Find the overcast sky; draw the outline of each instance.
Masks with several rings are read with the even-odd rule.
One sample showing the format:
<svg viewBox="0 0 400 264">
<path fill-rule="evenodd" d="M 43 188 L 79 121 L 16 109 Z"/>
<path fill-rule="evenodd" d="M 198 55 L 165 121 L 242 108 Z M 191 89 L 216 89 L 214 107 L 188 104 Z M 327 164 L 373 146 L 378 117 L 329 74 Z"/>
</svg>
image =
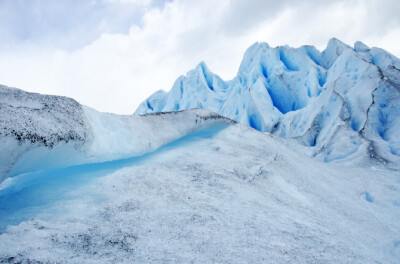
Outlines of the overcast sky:
<svg viewBox="0 0 400 264">
<path fill-rule="evenodd" d="M 159 89 L 169 90 L 176 78 L 193 68 L 201 61 L 205 62 L 213 72 L 228 80 L 235 76 L 245 50 L 256 41 L 266 42 L 272 46 L 285 45 L 296 47 L 306 44 L 314 45 L 321 50 L 325 48 L 329 39 L 335 37 L 351 45 L 358 39 L 368 45 L 384 48 L 400 58 L 400 0 L 348 0 L 344 1 L 302 0 L 220 0 L 201 1 L 197 0 L 56 0 L 0 0 L 0 84 L 35 92 L 68 96 L 98 110 L 123 114 L 132 114 L 140 102 Z"/>
</svg>

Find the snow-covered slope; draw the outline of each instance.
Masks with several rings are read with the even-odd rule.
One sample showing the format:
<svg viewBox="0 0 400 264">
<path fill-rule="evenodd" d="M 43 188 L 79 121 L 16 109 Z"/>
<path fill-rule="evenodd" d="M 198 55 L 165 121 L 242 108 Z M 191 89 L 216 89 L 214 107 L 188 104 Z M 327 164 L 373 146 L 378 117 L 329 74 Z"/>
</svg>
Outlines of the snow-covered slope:
<svg viewBox="0 0 400 264">
<path fill-rule="evenodd" d="M 0 191 L 0 226 L 9 225 L 0 235 L 0 262 L 13 263 L 246 263 L 397 263 L 400 258 L 400 192 L 399 171 L 390 171 L 380 167 L 346 168 L 306 157 L 287 147 L 273 137 L 240 124 L 224 125 L 218 124 L 188 135 L 140 158 L 72 167 L 16 176 L 14 184 Z"/>
<path fill-rule="evenodd" d="M 0 86 L 0 183 L 8 176 L 13 176 L 21 173 L 73 165 L 107 161 L 141 155 L 154 150 L 167 143 L 203 127 L 219 122 L 226 123 L 232 121 L 206 110 L 200 109 L 189 111 L 141 116 L 124 116 L 98 112 L 92 109 L 81 105 L 73 99 L 65 97 L 29 93 L 15 88 Z"/>
<path fill-rule="evenodd" d="M 379 163 L 364 162 L 362 166 L 344 166 L 311 159 L 282 143 L 282 139 L 234 122 L 210 111 L 199 109 L 177 112 L 148 114 L 143 116 L 121 116 L 99 112 L 84 106 L 69 98 L 36 94 L 2 86 L 0 90 L 0 150 L 2 178 L 7 177 L 0 185 L 0 263 L 397 263 L 400 256 L 400 193 L 399 171 Z M 373 126 L 367 122 L 364 127 Z"/>
<path fill-rule="evenodd" d="M 261 131 L 269 132 L 284 138 L 293 139 L 310 148 L 311 155 L 325 161 L 329 161 L 373 158 L 382 162 L 400 161 L 400 60 L 384 50 L 377 48 L 370 48 L 360 42 L 356 42 L 354 48 L 332 38 L 322 53 L 312 46 L 303 46 L 297 49 L 286 46 L 273 48 L 264 43 L 255 43 L 246 52 L 236 77 L 230 81 L 224 81 L 210 71 L 203 62 L 185 76 L 180 76 L 168 93 L 161 91 L 155 93 L 140 105 L 134 115 L 163 111 L 171 111 L 195 108 L 205 108 Z"/>
</svg>

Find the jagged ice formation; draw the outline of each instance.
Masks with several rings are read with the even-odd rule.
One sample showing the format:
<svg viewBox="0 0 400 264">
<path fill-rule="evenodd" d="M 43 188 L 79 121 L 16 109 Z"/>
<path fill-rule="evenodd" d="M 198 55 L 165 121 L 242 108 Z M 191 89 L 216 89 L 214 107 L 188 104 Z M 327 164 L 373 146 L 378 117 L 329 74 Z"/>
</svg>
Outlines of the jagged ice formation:
<svg viewBox="0 0 400 264">
<path fill-rule="evenodd" d="M 225 81 L 215 74 L 202 62 L 193 70 L 178 78 L 169 92 L 159 91 L 155 93 L 142 103 L 136 111 L 135 115 L 164 111 L 172 111 L 196 108 L 205 108 L 264 132 L 268 132 L 280 137 L 297 141 L 309 148 L 307 152 L 311 155 L 325 161 L 371 159 L 384 163 L 399 160 L 400 150 L 400 60 L 381 48 L 371 48 L 360 42 L 355 43 L 354 48 L 336 39 L 331 39 L 325 50 L 321 52 L 312 46 L 303 46 L 297 49 L 286 46 L 272 47 L 265 43 L 255 43 L 246 51 L 237 75 L 233 80 Z"/>
</svg>

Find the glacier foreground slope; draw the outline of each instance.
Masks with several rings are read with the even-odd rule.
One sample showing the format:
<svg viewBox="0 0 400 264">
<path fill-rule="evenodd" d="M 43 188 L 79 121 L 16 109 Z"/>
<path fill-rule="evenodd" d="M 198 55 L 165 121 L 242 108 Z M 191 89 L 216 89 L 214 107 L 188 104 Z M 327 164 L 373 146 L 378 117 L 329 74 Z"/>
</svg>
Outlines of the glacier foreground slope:
<svg viewBox="0 0 400 264">
<path fill-rule="evenodd" d="M 169 114 L 156 114 L 145 117 L 125 116 L 99 112 L 95 110 L 80 104 L 71 98 L 31 93 L 5 86 L 0 86 L 0 122 L 1 126 L 0 135 L 0 182 L 8 177 L 27 172 L 83 164 L 109 161 L 137 156 L 153 151 L 158 148 L 189 133 L 215 123 L 228 123 L 233 121 L 206 110 L 199 109 L 183 113 L 177 112 Z"/>
<path fill-rule="evenodd" d="M 0 185 L 0 263 L 397 263 L 400 256 L 400 194 L 399 170 L 389 169 L 381 163 L 365 163 L 363 167 L 321 162 L 301 154 L 281 142 L 281 138 L 263 133 L 206 110 L 195 110 L 139 116 L 121 116 L 97 112 L 68 98 L 35 94 L 0 86 L 1 156 L 5 180 Z"/>
<path fill-rule="evenodd" d="M 168 94 L 160 90 L 141 103 L 134 115 L 163 111 L 172 111 L 196 108 L 205 108 L 261 131 L 297 141 L 309 148 L 311 156 L 327 161 L 373 158 L 385 163 L 400 160 L 400 60 L 384 50 L 377 48 L 370 48 L 358 41 L 353 48 L 336 39 L 331 39 L 322 53 L 312 46 L 303 46 L 297 49 L 286 46 L 273 48 L 265 43 L 255 43 L 246 51 L 237 75 L 232 81 L 225 81 L 211 72 L 203 62 L 185 76 L 179 77 Z"/>
</svg>

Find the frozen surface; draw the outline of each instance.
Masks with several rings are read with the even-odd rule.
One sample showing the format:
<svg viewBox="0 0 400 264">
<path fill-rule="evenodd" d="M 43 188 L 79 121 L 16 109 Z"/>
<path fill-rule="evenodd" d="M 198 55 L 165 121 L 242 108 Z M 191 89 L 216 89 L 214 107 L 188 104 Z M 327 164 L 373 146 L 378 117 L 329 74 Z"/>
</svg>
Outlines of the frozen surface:
<svg viewBox="0 0 400 264">
<path fill-rule="evenodd" d="M 71 98 L 30 93 L 14 88 L 0 86 L 0 182 L 7 178 L 24 173 L 76 165 L 109 161 L 139 156 L 156 149 L 187 134 L 216 123 L 228 123 L 232 121 L 204 109 L 198 109 L 184 112 L 160 113 L 143 116 L 124 116 L 107 113 L 102 113 L 81 105 Z"/>
<path fill-rule="evenodd" d="M 0 216 L 1 221 L 0 229 L 4 229 L 10 224 L 14 224 L 20 221 L 28 219 L 31 215 L 39 210 L 44 210 L 56 200 L 65 199 L 69 197 L 68 191 L 88 182 L 93 178 L 101 177 L 126 166 L 131 166 L 135 164 L 142 163 L 154 154 L 154 151 L 147 154 L 129 158 L 97 163 L 93 163 L 62 168 L 53 169 L 24 173 L 16 176 L 0 185 L 0 205 L 1 203 Z M 209 138 L 229 125 L 221 123 L 208 128 L 200 129 L 168 144 L 157 150 L 160 153 L 170 149 L 174 146 L 180 145 L 194 139 Z"/>
<path fill-rule="evenodd" d="M 7 174 L 13 174 L 12 170 L 23 154 L 28 152 L 38 146 L 43 146 L 43 149 L 32 156 L 31 162 L 25 162 L 24 166 L 32 166 L 41 156 L 46 155 L 46 149 L 53 149 L 56 153 L 60 146 L 67 146 L 71 149 L 81 148 L 89 140 L 90 134 L 90 128 L 86 120 L 82 106 L 73 99 L 65 97 L 28 93 L 19 89 L 0 86 L 0 182 L 4 179 Z"/>
<path fill-rule="evenodd" d="M 383 50 L 356 42 L 354 49 L 334 38 L 323 53 L 309 45 L 296 49 L 288 47 L 271 48 L 266 43 L 256 43 L 246 52 L 237 77 L 225 83 L 202 63 L 185 77 L 179 77 L 170 93 L 158 92 L 138 108 L 139 116 L 123 116 L 98 112 L 69 98 L 30 93 L 0 85 L 0 263 L 400 263 L 400 147 L 399 60 Z M 205 108 L 173 112 L 159 111 Z M 242 123 L 238 124 L 220 114 Z"/>
<path fill-rule="evenodd" d="M 360 42 L 355 43 L 354 48 L 336 39 L 331 39 L 322 53 L 312 46 L 303 46 L 297 49 L 286 46 L 272 48 L 267 43 L 255 43 L 245 53 L 237 75 L 233 80 L 224 81 L 208 69 L 203 61 L 196 68 L 178 79 L 168 93 L 161 91 L 151 96 L 137 108 L 135 115 L 161 111 L 169 111 L 196 108 L 205 108 L 261 131 L 268 132 L 286 139 L 291 139 L 310 148 L 306 153 L 326 162 L 372 159 L 382 163 L 399 163 L 400 150 L 400 60 L 384 50 L 377 48 L 371 48 Z"/>
<path fill-rule="evenodd" d="M 43 263 L 397 263 L 400 256 L 400 192 L 399 172 L 388 170 L 381 166 L 372 167 L 367 163 L 361 168 L 346 168 L 308 158 L 285 146 L 273 137 L 241 125 L 217 124 L 199 130 L 144 156 L 131 159 L 51 170 L 45 172 L 19 175 L 14 183 L 0 190 L 1 226 L 11 225 L 0 234 L 0 262 Z"/>
</svg>

